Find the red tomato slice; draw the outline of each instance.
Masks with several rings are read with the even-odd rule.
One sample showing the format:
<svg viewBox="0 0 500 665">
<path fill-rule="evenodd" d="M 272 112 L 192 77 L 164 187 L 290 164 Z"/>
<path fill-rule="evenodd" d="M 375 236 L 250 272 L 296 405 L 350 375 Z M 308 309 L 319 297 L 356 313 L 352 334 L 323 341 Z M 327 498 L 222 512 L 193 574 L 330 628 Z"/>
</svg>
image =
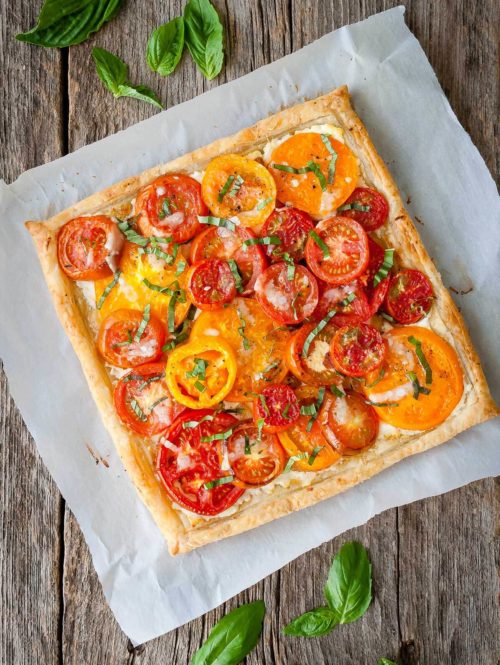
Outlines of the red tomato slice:
<svg viewBox="0 0 500 665">
<path fill-rule="evenodd" d="M 285 361 L 292 374 L 304 383 L 316 386 L 321 386 L 339 383 L 340 377 L 336 371 L 330 356 L 330 344 L 336 329 L 331 323 L 313 337 L 304 358 L 303 354 L 304 344 L 309 335 L 315 327 L 315 324 L 304 324 L 293 334 L 288 343 L 285 355 Z"/>
<path fill-rule="evenodd" d="M 374 315 L 380 308 L 386 296 L 389 287 L 390 277 L 389 275 L 374 287 L 373 282 L 375 276 L 382 265 L 384 260 L 384 249 L 377 243 L 368 237 L 370 257 L 366 272 L 359 278 L 359 282 L 364 286 L 369 305 L 370 317 Z"/>
<path fill-rule="evenodd" d="M 371 316 L 371 312 L 365 292 L 356 280 L 349 284 L 337 286 L 320 281 L 318 282 L 319 294 L 319 300 L 316 308 L 310 318 L 314 321 L 320 321 L 331 311 L 336 309 L 337 313 L 332 321 L 338 327 L 349 325 L 368 320 Z M 340 304 L 347 299 L 352 293 L 356 298 L 344 305 Z"/>
<path fill-rule="evenodd" d="M 184 408 L 175 402 L 168 389 L 165 380 L 165 363 L 160 362 L 142 365 L 134 369 L 121 378 L 115 386 L 114 395 L 114 402 L 118 415 L 124 424 L 137 433 L 146 436 L 151 436 L 164 431 Z"/>
<path fill-rule="evenodd" d="M 231 507 L 244 492 L 242 488 L 231 482 L 216 483 L 221 479 L 232 478 L 229 472 L 221 468 L 223 457 L 220 439 L 213 439 L 214 435 L 227 432 L 239 422 L 230 414 L 218 413 L 208 409 L 188 410 L 176 418 L 165 434 L 160 444 L 157 459 L 157 470 L 167 492 L 171 499 L 185 508 L 200 515 L 215 515 Z M 215 482 L 214 486 L 209 485 Z"/>
<path fill-rule="evenodd" d="M 167 174 L 160 177 L 139 191 L 135 202 L 134 211 L 138 217 L 137 224 L 142 234 L 148 236 L 171 237 L 172 241 L 180 243 L 188 241 L 200 231 L 201 227 L 197 217 L 209 215 L 208 209 L 203 201 L 201 194 L 201 185 L 194 179 L 184 174 Z"/>
<path fill-rule="evenodd" d="M 389 286 L 385 301 L 385 306 L 388 313 L 398 322 L 404 324 L 409 324 L 416 323 L 427 315 L 432 305 L 434 294 L 431 284 L 426 276 L 418 270 L 410 269 L 404 269 L 392 276 Z"/>
<path fill-rule="evenodd" d="M 110 218 L 103 215 L 88 217 L 79 217 L 71 220 L 62 227 L 58 234 L 58 260 L 63 271 L 71 279 L 84 281 L 100 279 L 112 275 L 112 270 L 107 261 L 121 251 L 124 239 L 117 226 Z"/>
<path fill-rule="evenodd" d="M 363 397 L 358 393 L 347 393 L 345 397 L 333 397 L 328 410 L 328 423 L 333 431 L 336 441 L 335 447 L 342 455 L 351 455 L 362 449 L 369 447 L 375 442 L 379 429 L 379 419 L 374 409 L 366 403 Z"/>
<path fill-rule="evenodd" d="M 364 187 L 360 187 L 355 189 L 345 203 L 338 209 L 344 217 L 349 217 L 362 225 L 366 232 L 371 232 L 381 227 L 387 220 L 389 212 L 389 206 L 385 197 L 380 193 L 375 190 Z"/>
<path fill-rule="evenodd" d="M 300 406 L 297 398 L 294 392 L 290 386 L 282 384 L 276 384 L 266 387 L 254 400 L 254 406 L 253 408 L 254 420 L 258 425 L 259 419 L 264 422 L 263 428 L 265 432 L 275 433 L 286 429 L 298 420 L 300 413 Z"/>
<path fill-rule="evenodd" d="M 190 256 L 191 263 L 195 263 L 207 258 L 215 258 L 228 260 L 233 259 L 236 263 L 242 279 L 242 295 L 252 295 L 256 279 L 267 266 L 267 261 L 261 247 L 257 245 L 243 246 L 244 241 L 256 236 L 247 228 L 237 226 L 234 231 L 223 227 L 210 227 L 195 237 L 191 245 Z"/>
<path fill-rule="evenodd" d="M 384 358 L 385 352 L 385 346 L 381 335 L 376 328 L 367 324 L 361 323 L 354 326 L 345 326 L 337 330 L 333 338 L 330 349 L 332 362 L 340 373 L 353 377 L 363 376 L 380 366 Z"/>
<path fill-rule="evenodd" d="M 368 238 L 361 225 L 354 221 L 343 217 L 337 216 L 320 222 L 309 237 L 306 246 L 306 260 L 310 268 L 316 276 L 331 284 L 347 284 L 355 279 L 366 269 L 369 259 Z"/>
<path fill-rule="evenodd" d="M 143 320 L 143 314 L 137 310 L 121 309 L 113 312 L 102 322 L 99 332 L 97 342 L 98 350 L 106 361 L 112 365 L 123 368 L 135 367 L 142 364 L 153 362 L 162 354 L 161 350 L 165 340 L 165 332 L 162 323 L 155 316 L 151 314 L 148 322 L 141 335 L 139 341 L 135 339 Z"/>
<path fill-rule="evenodd" d="M 295 262 L 301 261 L 304 257 L 305 247 L 309 232 L 314 228 L 314 224 L 310 216 L 304 212 L 292 207 L 282 207 L 284 208 L 275 209 L 265 222 L 261 231 L 261 237 L 272 236 L 277 236 L 281 241 L 281 245 L 270 245 L 266 246 L 266 253 L 273 262 L 282 261 L 285 253 Z"/>
<path fill-rule="evenodd" d="M 286 461 L 286 455 L 276 435 L 264 432 L 259 435 L 258 429 L 252 424 L 244 423 L 238 427 L 227 441 L 228 460 L 235 476 L 244 487 L 256 487 L 266 485 L 283 472 Z"/>
<path fill-rule="evenodd" d="M 288 267 L 286 263 L 282 262 L 274 264 L 265 270 L 256 281 L 255 288 L 256 298 L 268 316 L 282 324 L 298 324 L 311 315 L 317 305 L 318 299 L 318 284 L 313 274 L 301 265 L 297 265 L 292 279 L 288 279 Z"/>
<path fill-rule="evenodd" d="M 223 305 L 232 301 L 236 295 L 236 286 L 234 277 L 227 262 L 220 259 L 205 259 L 190 267 L 187 273 L 187 294 L 192 303 L 202 310 L 211 310 L 223 307 Z"/>
</svg>

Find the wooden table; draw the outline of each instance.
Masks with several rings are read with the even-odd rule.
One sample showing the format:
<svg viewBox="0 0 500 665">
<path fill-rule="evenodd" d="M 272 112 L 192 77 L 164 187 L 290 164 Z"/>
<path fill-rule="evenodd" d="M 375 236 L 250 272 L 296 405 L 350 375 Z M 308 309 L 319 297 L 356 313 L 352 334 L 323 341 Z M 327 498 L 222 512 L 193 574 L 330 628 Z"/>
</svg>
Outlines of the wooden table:
<svg viewBox="0 0 500 665">
<path fill-rule="evenodd" d="M 78 525 L 47 472 L 11 398 L 3 376 L 0 397 L 1 538 L 0 657 L 1 665 L 185 665 L 215 622 L 230 608 L 252 599 L 265 598 L 268 612 L 262 639 L 247 665 L 374 665 L 383 655 L 408 665 L 493 665 L 500 651 L 495 561 L 495 520 L 498 516 L 498 496 L 493 479 L 484 480 L 448 494 L 385 512 L 366 524 L 303 556 L 208 615 L 134 650 L 108 609 Z M 215 3 L 224 22 L 227 40 L 227 63 L 216 82 L 206 83 L 187 56 L 173 77 L 164 80 L 149 72 L 143 56 L 147 38 L 153 28 L 181 12 L 182 0 L 129 1 L 116 19 L 85 44 L 59 51 L 43 49 L 15 42 L 14 34 L 33 26 L 41 1 L 17 0 L 0 4 L 1 20 L 1 176 L 9 183 L 24 170 L 49 161 L 154 114 L 153 107 L 130 100 L 115 100 L 97 81 L 89 50 L 96 43 L 125 58 L 134 81 L 151 85 L 169 107 L 294 51 L 329 31 L 400 3 L 396 0 L 219 0 Z M 497 85 L 495 71 L 497 4 L 492 0 L 474 3 L 467 0 L 407 0 L 406 20 L 425 50 L 454 109 L 492 171 L 498 151 L 494 133 Z M 282 637 L 281 629 L 290 618 L 322 602 L 322 586 L 333 554 L 345 540 L 356 538 L 370 548 L 374 578 L 374 602 L 362 621 L 336 630 L 329 636 L 309 641 Z"/>
</svg>

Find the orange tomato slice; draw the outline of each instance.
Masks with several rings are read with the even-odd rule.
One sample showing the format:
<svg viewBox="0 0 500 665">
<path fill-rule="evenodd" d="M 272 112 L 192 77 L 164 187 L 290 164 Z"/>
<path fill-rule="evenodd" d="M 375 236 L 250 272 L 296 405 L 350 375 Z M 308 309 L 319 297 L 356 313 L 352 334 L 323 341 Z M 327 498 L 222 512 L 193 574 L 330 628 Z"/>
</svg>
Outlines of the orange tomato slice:
<svg viewBox="0 0 500 665">
<path fill-rule="evenodd" d="M 385 336 L 387 350 L 383 365 L 384 372 L 377 370 L 367 377 L 367 384 L 364 391 L 382 420 L 398 428 L 410 430 L 427 430 L 435 427 L 446 420 L 460 401 L 463 391 L 463 375 L 461 366 L 455 350 L 441 337 L 428 328 L 417 326 L 406 326 L 392 329 Z M 417 355 L 417 345 L 408 338 L 420 343 L 422 352 L 432 372 L 432 381 L 426 384 L 426 373 Z M 425 390 L 416 397 L 416 385 L 412 378 L 416 378 L 420 387 Z M 379 407 L 375 404 L 387 404 Z"/>
<path fill-rule="evenodd" d="M 270 174 L 264 166 L 256 161 L 240 155 L 231 154 L 215 158 L 208 165 L 202 180 L 202 195 L 205 202 L 214 216 L 225 218 L 237 216 L 243 226 L 259 226 L 274 210 L 276 198 L 276 185 Z"/>
<path fill-rule="evenodd" d="M 179 404 L 195 409 L 207 408 L 219 404 L 229 393 L 234 383 L 236 376 L 236 360 L 235 355 L 228 343 L 221 339 L 216 339 L 212 337 L 200 337 L 174 349 L 169 355 L 166 368 L 166 383 L 172 395 Z"/>
<path fill-rule="evenodd" d="M 317 219 L 328 216 L 345 201 L 356 188 L 358 177 L 358 161 L 349 148 L 338 140 L 324 134 L 309 132 L 301 132 L 292 136 L 275 148 L 271 155 L 269 169 L 276 183 L 278 200 L 287 205 L 293 206 L 308 213 Z M 322 179 L 312 170 L 302 173 L 289 172 L 274 167 L 275 164 L 296 169 L 303 169 L 312 164 L 321 171 Z M 336 154 L 333 182 L 329 182 L 329 167 Z M 331 145 L 331 152 L 323 140 L 325 136 Z"/>
<path fill-rule="evenodd" d="M 195 321 L 191 334 L 193 338 L 203 335 L 225 340 L 230 344 L 236 355 L 238 372 L 234 386 L 227 398 L 230 401 L 251 401 L 254 395 L 270 384 L 282 382 L 287 373 L 287 367 L 283 357 L 290 334 L 287 328 L 273 322 L 255 300 L 247 298 L 236 298 L 230 305 L 223 309 L 215 311 L 203 311 Z"/>
<path fill-rule="evenodd" d="M 169 288 L 184 292 L 186 283 L 186 270 L 179 275 L 181 256 L 177 257 L 171 264 L 154 254 L 140 254 L 138 245 L 126 242 L 120 264 L 122 273 L 118 282 L 108 294 L 98 312 L 101 321 L 114 311 L 121 309 L 133 309 L 143 311 L 147 304 L 151 304 L 151 311 L 166 327 L 168 319 L 168 309 L 172 296 L 149 287 L 147 283 L 162 288 Z M 176 298 L 174 309 L 176 327 L 183 321 L 186 316 L 190 306 L 188 299 L 181 292 L 181 297 Z M 98 303 L 104 291 L 111 281 L 110 277 L 95 281 L 95 296 Z"/>
</svg>

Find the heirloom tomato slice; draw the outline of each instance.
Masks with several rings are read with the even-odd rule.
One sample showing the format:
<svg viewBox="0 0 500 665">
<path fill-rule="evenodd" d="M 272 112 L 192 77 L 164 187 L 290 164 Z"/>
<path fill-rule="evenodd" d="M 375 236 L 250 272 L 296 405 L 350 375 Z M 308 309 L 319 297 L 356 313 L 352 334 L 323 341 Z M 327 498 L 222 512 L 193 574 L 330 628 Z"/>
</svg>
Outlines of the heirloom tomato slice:
<svg viewBox="0 0 500 665">
<path fill-rule="evenodd" d="M 385 301 L 385 307 L 388 313 L 398 322 L 404 324 L 412 324 L 417 322 L 427 315 L 433 303 L 434 295 L 431 283 L 425 275 L 418 270 L 412 269 L 403 269 L 393 275 L 390 281 Z"/>
<path fill-rule="evenodd" d="M 283 207 L 273 211 L 264 224 L 261 231 L 261 237 L 267 237 L 271 236 L 279 238 L 281 242 L 279 245 L 266 245 L 265 250 L 268 257 L 274 262 L 281 261 L 286 258 L 295 262 L 299 262 L 304 258 L 305 246 L 309 233 L 314 227 L 313 221 L 307 213 L 292 207 Z"/>
<path fill-rule="evenodd" d="M 268 432 L 260 432 L 256 426 L 250 423 L 243 423 L 237 427 L 227 441 L 227 450 L 229 463 L 237 480 L 245 487 L 251 488 L 265 485 L 281 474 L 286 462 L 286 455 L 276 435 Z"/>
<path fill-rule="evenodd" d="M 289 274 L 289 267 L 285 262 L 273 264 L 260 275 L 255 284 L 255 293 L 258 301 L 268 316 L 282 324 L 296 324 L 301 322 L 313 313 L 318 303 L 318 287 L 316 278 L 308 269 L 301 265 L 295 266 L 292 277 Z"/>
<path fill-rule="evenodd" d="M 331 357 L 334 365 L 338 371 L 347 376 L 354 377 L 364 376 L 381 365 L 385 354 L 385 346 L 381 335 L 375 327 L 362 323 L 356 325 L 340 327 L 334 334 L 330 348 Z"/>
<path fill-rule="evenodd" d="M 187 273 L 187 293 L 190 300 L 198 309 L 207 310 L 220 309 L 226 304 L 232 301 L 236 294 L 236 286 L 235 279 L 227 261 L 215 258 L 205 259 L 191 266 Z"/>
<path fill-rule="evenodd" d="M 371 232 L 381 227 L 387 220 L 389 212 L 389 206 L 385 197 L 380 193 L 370 188 L 364 187 L 357 187 L 343 205 L 339 207 L 339 211 L 343 216 L 348 217 L 360 223 L 367 232 Z"/>
<path fill-rule="evenodd" d="M 370 446 L 374 443 L 379 431 L 379 419 L 373 407 L 366 403 L 362 395 L 355 392 L 350 392 L 342 396 L 332 396 L 328 409 L 328 422 L 335 436 L 337 450 L 343 455 L 351 455 Z"/>
<path fill-rule="evenodd" d="M 293 390 L 290 386 L 283 384 L 275 384 L 265 387 L 254 399 L 254 405 L 253 412 L 256 425 L 261 421 L 265 432 L 275 433 L 285 429 L 298 420 L 300 413 L 300 406 L 297 398 Z"/>
<path fill-rule="evenodd" d="M 315 328 L 317 324 L 305 324 L 294 332 L 287 345 L 285 356 L 285 361 L 293 375 L 304 383 L 317 386 L 322 386 L 339 383 L 340 378 L 330 356 L 330 343 L 337 329 L 331 322 L 311 338 L 305 352 L 304 345 Z"/>
</svg>

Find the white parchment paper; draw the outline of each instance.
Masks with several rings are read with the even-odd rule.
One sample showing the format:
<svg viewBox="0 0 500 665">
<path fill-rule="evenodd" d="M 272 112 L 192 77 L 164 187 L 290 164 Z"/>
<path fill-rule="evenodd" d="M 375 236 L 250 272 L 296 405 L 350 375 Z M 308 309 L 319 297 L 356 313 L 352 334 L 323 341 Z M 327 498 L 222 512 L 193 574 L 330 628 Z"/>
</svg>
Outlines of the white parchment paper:
<svg viewBox="0 0 500 665">
<path fill-rule="evenodd" d="M 419 229 L 447 284 L 463 291 L 474 285 L 472 293 L 457 298 L 482 359 L 493 392 L 500 400 L 499 307 L 500 261 L 499 204 L 496 189 L 483 160 L 454 115 L 421 48 L 404 23 L 403 8 L 396 8 L 331 33 L 296 53 L 59 160 L 24 173 L 12 186 L 0 181 L 0 347 L 12 394 L 37 444 L 39 452 L 83 530 L 108 602 L 123 630 L 136 643 L 147 641 L 204 613 L 315 546 L 389 508 L 446 491 L 500 471 L 500 424 L 498 420 L 476 427 L 437 449 L 411 458 L 342 495 L 258 529 L 177 558 L 170 557 L 161 536 L 133 488 L 100 421 L 77 360 L 55 315 L 30 238 L 21 223 L 27 219 L 44 219 L 112 183 L 240 129 L 286 105 L 321 94 L 347 82 L 357 110 L 405 196 L 411 195 L 410 212 L 425 222 Z M 85 444 L 109 460 L 109 468 L 96 465 Z"/>
</svg>

